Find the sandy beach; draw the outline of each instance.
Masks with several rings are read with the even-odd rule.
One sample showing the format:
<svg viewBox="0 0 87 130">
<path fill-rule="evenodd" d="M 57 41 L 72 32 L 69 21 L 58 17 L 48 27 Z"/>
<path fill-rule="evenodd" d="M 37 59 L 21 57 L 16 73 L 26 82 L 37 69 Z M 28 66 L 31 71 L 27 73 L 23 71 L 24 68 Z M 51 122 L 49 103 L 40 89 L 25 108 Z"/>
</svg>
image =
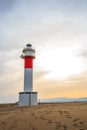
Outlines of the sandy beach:
<svg viewBox="0 0 87 130">
<path fill-rule="evenodd" d="M 17 105 L 7 104 L 6 106 L 5 104 L 1 105 L 0 106 L 0 130 L 87 130 L 87 103 L 80 103 L 74 102 L 76 103 L 66 103 L 48 104 L 40 104 L 36 106 L 26 107 L 20 107 Z"/>
</svg>

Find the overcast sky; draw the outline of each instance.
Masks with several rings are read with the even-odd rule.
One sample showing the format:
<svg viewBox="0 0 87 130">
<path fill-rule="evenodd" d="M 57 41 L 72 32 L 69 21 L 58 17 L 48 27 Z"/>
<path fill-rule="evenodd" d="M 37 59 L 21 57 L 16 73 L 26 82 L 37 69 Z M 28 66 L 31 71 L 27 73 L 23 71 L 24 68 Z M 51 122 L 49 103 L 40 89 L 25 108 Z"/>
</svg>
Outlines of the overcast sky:
<svg viewBox="0 0 87 130">
<path fill-rule="evenodd" d="M 22 50 L 27 43 L 32 43 L 36 50 L 36 58 L 34 62 L 34 84 L 33 86 L 35 91 L 38 91 L 39 98 L 44 98 L 67 97 L 87 97 L 87 0 L 0 0 L 0 102 L 14 102 L 18 101 L 18 93 L 23 90 L 23 74 L 24 70 L 23 61 L 20 57 Z"/>
</svg>

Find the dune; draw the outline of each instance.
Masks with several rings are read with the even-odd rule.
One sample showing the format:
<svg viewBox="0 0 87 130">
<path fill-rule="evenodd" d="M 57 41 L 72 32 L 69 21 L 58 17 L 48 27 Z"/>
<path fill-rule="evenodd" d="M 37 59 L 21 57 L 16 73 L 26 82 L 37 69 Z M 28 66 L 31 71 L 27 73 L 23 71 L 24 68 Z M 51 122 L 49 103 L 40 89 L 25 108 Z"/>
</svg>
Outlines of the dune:
<svg viewBox="0 0 87 130">
<path fill-rule="evenodd" d="M 24 107 L 19 107 L 18 105 L 6 104 L 8 105 L 4 104 L 0 105 L 0 130 L 87 130 L 87 102 L 73 102 L 71 103 L 63 103 L 45 104 L 40 104 L 36 106 Z"/>
</svg>

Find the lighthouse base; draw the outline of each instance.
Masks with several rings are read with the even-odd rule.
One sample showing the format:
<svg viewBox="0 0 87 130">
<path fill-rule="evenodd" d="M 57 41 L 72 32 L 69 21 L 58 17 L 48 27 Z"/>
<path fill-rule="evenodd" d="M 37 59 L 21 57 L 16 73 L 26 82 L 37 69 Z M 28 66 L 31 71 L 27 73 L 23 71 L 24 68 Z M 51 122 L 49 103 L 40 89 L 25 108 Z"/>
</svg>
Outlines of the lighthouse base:
<svg viewBox="0 0 87 130">
<path fill-rule="evenodd" d="M 37 105 L 37 92 L 20 92 L 19 95 L 19 106 L 26 106 Z"/>
</svg>

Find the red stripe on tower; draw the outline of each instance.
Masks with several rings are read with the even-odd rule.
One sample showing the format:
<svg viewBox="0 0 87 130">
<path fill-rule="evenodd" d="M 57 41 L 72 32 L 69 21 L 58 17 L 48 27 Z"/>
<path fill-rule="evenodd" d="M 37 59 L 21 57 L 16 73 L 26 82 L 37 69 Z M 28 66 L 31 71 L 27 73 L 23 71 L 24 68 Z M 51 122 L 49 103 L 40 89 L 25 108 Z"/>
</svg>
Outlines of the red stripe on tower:
<svg viewBox="0 0 87 130">
<path fill-rule="evenodd" d="M 24 68 L 33 68 L 33 58 L 31 57 L 25 57 L 24 60 L 25 58 L 24 64 Z"/>
</svg>

